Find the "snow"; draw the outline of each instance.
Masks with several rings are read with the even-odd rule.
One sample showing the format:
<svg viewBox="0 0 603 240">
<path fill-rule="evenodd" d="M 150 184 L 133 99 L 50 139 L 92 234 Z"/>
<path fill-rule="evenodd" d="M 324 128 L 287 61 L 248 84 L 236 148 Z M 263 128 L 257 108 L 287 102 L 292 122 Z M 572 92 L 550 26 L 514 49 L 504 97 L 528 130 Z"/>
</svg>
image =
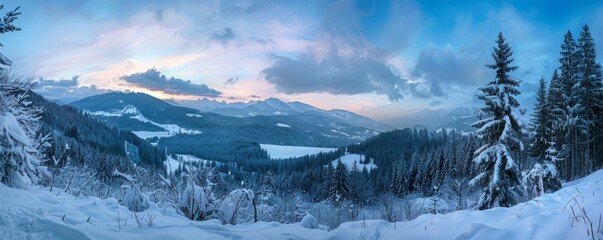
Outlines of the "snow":
<svg viewBox="0 0 603 240">
<path fill-rule="evenodd" d="M 557 192 L 543 195 L 526 203 L 522 203 L 510 208 L 495 208 L 483 211 L 459 211 L 446 214 L 425 214 L 412 221 L 392 223 L 381 220 L 371 220 L 348 222 L 329 232 L 315 228 L 322 227 L 309 217 L 300 223 L 290 224 L 268 223 L 264 222 L 232 225 L 223 225 L 217 220 L 199 222 L 189 220 L 179 214 L 172 208 L 150 203 L 149 208 L 135 215 L 124 206 L 119 206 L 115 198 L 103 199 L 92 197 L 76 197 L 64 193 L 50 192 L 46 189 L 33 187 L 28 190 L 10 188 L 0 184 L 0 227 L 0 235 L 4 239 L 143 239 L 189 239 L 193 236 L 202 239 L 397 239 L 592 239 L 586 234 L 591 225 L 584 224 L 585 212 L 592 221 L 596 232 L 599 216 L 603 215 L 603 170 L 599 170 L 589 176 L 567 184 Z M 156 216 L 155 220 L 150 226 L 144 219 L 148 215 Z M 140 228 L 133 217 L 143 218 Z M 603 235 L 599 232 L 594 239 L 601 239 Z M 573 215 L 571 208 L 575 210 Z"/>
<path fill-rule="evenodd" d="M 202 162 L 205 164 L 211 160 L 202 159 L 191 155 L 177 154 L 176 155 L 177 159 L 173 159 L 172 155 L 168 155 L 166 160 L 164 164 L 166 165 L 166 168 L 169 173 L 174 173 L 178 167 L 180 163 L 180 162 L 195 163 Z"/>
<path fill-rule="evenodd" d="M 338 150 L 335 148 L 310 147 L 298 146 L 273 145 L 270 144 L 260 144 L 260 147 L 268 152 L 269 156 L 273 159 L 285 159 L 290 158 L 301 157 L 307 155 L 312 155 L 317 154 L 321 152 L 330 152 Z"/>
<path fill-rule="evenodd" d="M 202 131 L 183 128 L 175 124 L 163 124 L 157 123 L 145 117 L 135 106 L 131 105 L 126 105 L 123 109 L 119 110 L 113 110 L 109 112 L 101 111 L 89 112 L 91 111 L 84 110 L 85 113 L 96 116 L 113 117 L 121 117 L 127 115 L 131 118 L 142 122 L 149 123 L 164 129 L 166 131 L 131 131 L 136 135 L 141 138 L 146 139 L 154 137 L 158 137 L 160 138 L 173 136 L 177 134 L 202 134 Z M 198 114 L 185 114 L 189 117 L 202 117 L 202 115 Z"/>
<path fill-rule="evenodd" d="M 169 132 L 165 131 L 161 131 L 157 132 L 153 131 L 133 131 L 131 132 L 143 139 L 147 139 L 155 137 L 161 138 L 164 137 L 169 137 L 173 135 Z"/>
<path fill-rule="evenodd" d="M 356 162 L 358 170 L 361 171 L 365 166 L 369 171 L 377 167 L 371 159 L 370 163 L 366 164 L 361 164 L 362 161 L 364 161 L 365 157 L 364 155 L 354 154 L 345 154 L 339 158 L 334 160 L 331 163 L 335 168 L 340 158 L 342 162 L 346 167 L 348 171 L 351 171 L 354 162 Z"/>
<path fill-rule="evenodd" d="M 287 128 L 291 128 L 291 126 L 283 123 L 277 123 L 276 125 L 279 127 Z"/>
</svg>

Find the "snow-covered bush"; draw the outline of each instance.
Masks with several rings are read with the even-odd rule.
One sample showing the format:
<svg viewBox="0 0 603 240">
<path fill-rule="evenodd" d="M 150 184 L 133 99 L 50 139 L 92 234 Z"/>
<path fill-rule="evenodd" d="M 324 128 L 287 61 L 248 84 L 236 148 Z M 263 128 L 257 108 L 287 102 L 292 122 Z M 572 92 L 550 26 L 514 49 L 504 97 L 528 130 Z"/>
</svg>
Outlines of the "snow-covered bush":
<svg viewBox="0 0 603 240">
<path fill-rule="evenodd" d="M 148 197 L 146 194 L 142 193 L 132 185 L 123 185 L 122 188 L 124 191 L 124 197 L 123 195 L 122 205 L 128 208 L 130 211 L 139 212 L 143 211 L 149 208 L 149 202 L 150 202 Z"/>
<path fill-rule="evenodd" d="M 311 215 L 307 214 L 309 215 L 304 216 L 300 223 L 301 226 L 308 229 L 315 229 L 328 230 L 328 227 L 319 223 L 317 219 Z"/>
<path fill-rule="evenodd" d="M 205 220 L 216 211 L 216 200 L 211 190 L 211 185 L 207 185 L 206 187 L 202 187 L 195 184 L 193 180 L 189 178 L 188 182 L 185 189 L 179 194 L 178 201 L 178 207 L 181 212 L 188 218 L 192 220 Z"/>
<path fill-rule="evenodd" d="M 38 135 L 40 125 L 39 120 L 43 109 L 32 106 L 32 102 L 28 100 L 28 90 L 31 86 L 29 81 L 10 73 L 8 70 L 0 70 L 0 153 L 1 157 L 0 168 L 0 182 L 14 187 L 23 188 L 29 185 L 36 184 L 42 175 L 49 176 L 46 168 L 41 166 L 43 149 L 50 146 L 48 142 L 48 136 Z"/>
<path fill-rule="evenodd" d="M 254 220 L 256 211 L 254 208 L 254 191 L 247 189 L 238 189 L 229 193 L 224 200 L 220 205 L 220 212 L 221 213 L 224 221 L 229 224 L 233 224 L 251 222 Z"/>
<path fill-rule="evenodd" d="M 557 171 L 555 166 L 551 163 L 545 160 L 542 164 L 536 163 L 532 169 L 528 172 L 523 174 L 523 180 L 526 191 L 529 197 L 532 198 L 539 196 L 545 193 L 550 193 L 559 190 L 561 187 L 561 183 L 557 176 Z"/>
</svg>

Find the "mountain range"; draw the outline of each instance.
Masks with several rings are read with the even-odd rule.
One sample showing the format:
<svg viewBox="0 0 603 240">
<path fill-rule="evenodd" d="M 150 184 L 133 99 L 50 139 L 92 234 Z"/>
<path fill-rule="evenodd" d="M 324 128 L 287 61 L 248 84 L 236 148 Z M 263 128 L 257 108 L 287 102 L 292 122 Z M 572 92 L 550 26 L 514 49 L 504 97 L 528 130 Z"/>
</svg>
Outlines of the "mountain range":
<svg viewBox="0 0 603 240">
<path fill-rule="evenodd" d="M 340 109 L 324 110 L 305 103 L 297 101 L 289 102 L 285 102 L 276 98 L 269 98 L 262 101 L 237 102 L 229 103 L 222 101 L 211 100 L 204 98 L 192 101 L 170 101 L 170 103 L 175 103 L 181 106 L 185 106 L 208 112 L 216 113 L 221 115 L 241 118 L 259 116 L 272 116 L 311 115 L 319 115 L 328 118 L 335 122 L 343 122 L 351 125 L 379 131 L 386 131 L 393 130 L 393 127 L 364 116 L 345 110 Z"/>
<path fill-rule="evenodd" d="M 193 137 L 197 140 L 210 141 L 219 137 L 230 138 L 234 141 L 241 141 L 288 145 L 338 147 L 360 142 L 381 132 L 392 128 L 365 117 L 347 111 L 337 110 L 325 111 L 300 102 L 286 103 L 274 98 L 252 103 L 248 106 L 240 109 L 241 111 L 257 113 L 252 116 L 236 117 L 198 110 L 181 106 L 158 99 L 144 93 L 131 93 L 114 92 L 89 97 L 70 104 L 87 114 L 111 126 L 130 131 L 143 138 L 150 139 L 157 145 L 163 143 L 158 139 L 167 138 L 189 138 Z M 376 126 L 370 128 L 366 126 Z"/>
<path fill-rule="evenodd" d="M 459 131 L 468 132 L 476 131 L 470 125 L 478 120 L 474 113 L 478 109 L 466 107 L 456 107 L 458 108 L 440 109 L 434 110 L 427 108 L 415 113 L 410 114 L 382 121 L 399 129 L 406 128 L 426 128 L 430 130 L 437 130 L 442 128 L 449 129 L 455 129 Z"/>
</svg>

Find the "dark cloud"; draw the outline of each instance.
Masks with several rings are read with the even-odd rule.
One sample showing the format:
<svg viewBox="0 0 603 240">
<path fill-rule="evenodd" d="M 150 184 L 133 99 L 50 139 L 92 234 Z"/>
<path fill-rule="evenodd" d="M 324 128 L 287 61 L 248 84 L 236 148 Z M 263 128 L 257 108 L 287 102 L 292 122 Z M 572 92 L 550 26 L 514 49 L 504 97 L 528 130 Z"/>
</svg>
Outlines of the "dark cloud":
<svg viewBox="0 0 603 240">
<path fill-rule="evenodd" d="M 258 43 L 264 46 L 275 46 L 278 44 L 272 39 L 267 39 L 255 37 L 251 37 L 250 40 L 253 42 Z"/>
<path fill-rule="evenodd" d="M 216 32 L 212 33 L 209 40 L 219 43 L 224 46 L 226 47 L 229 43 L 235 39 L 235 33 L 233 29 L 229 28 L 224 28 L 223 30 Z"/>
<path fill-rule="evenodd" d="M 290 94 L 321 92 L 339 95 L 351 95 L 365 93 L 373 93 L 387 95 L 390 100 L 394 101 L 399 100 L 403 97 L 403 93 L 407 88 L 406 81 L 396 74 L 387 63 L 380 59 L 365 57 L 357 55 L 347 56 L 340 55 L 333 45 L 332 48 L 322 59 L 317 61 L 310 53 L 305 53 L 294 59 L 282 56 L 272 55 L 273 65 L 261 71 L 261 73 L 266 80 L 274 85 L 279 92 Z"/>
<path fill-rule="evenodd" d="M 36 84 L 35 88 L 39 89 L 48 88 L 55 88 L 53 87 L 61 88 L 65 88 L 74 87 L 78 85 L 78 79 L 81 77 L 78 75 L 75 76 L 71 78 L 73 79 L 62 79 L 58 80 L 46 79 L 40 77 L 36 83 Z"/>
<path fill-rule="evenodd" d="M 255 98 L 257 99 L 262 98 L 260 96 L 256 95 L 250 95 L 247 97 L 251 98 Z"/>
<path fill-rule="evenodd" d="M 34 87 L 33 91 L 43 96 L 48 99 L 57 100 L 64 103 L 68 103 L 82 99 L 87 97 L 104 93 L 110 92 L 110 90 L 96 88 L 98 87 L 94 85 L 88 86 L 79 86 L 79 76 L 75 76 L 70 79 L 64 79 L 58 80 L 39 78 Z"/>
<path fill-rule="evenodd" d="M 315 37 L 316 41 L 308 46 L 306 50 L 294 58 L 286 56 L 271 55 L 273 62 L 271 66 L 262 70 L 261 74 L 266 80 L 274 85 L 277 91 L 289 94 L 314 93 L 328 93 L 336 95 L 352 95 L 366 93 L 371 93 L 388 96 L 391 101 L 401 100 L 406 93 L 419 97 L 430 97 L 429 92 L 425 92 L 421 86 L 408 84 L 389 63 L 389 59 L 395 54 L 388 49 L 380 48 L 372 44 L 364 33 L 361 21 L 367 14 L 362 6 L 355 5 L 352 1 L 329 2 L 324 13 Z M 403 28 L 402 32 L 407 32 Z"/>
<path fill-rule="evenodd" d="M 453 85 L 460 86 L 475 87 L 484 84 L 484 80 L 489 78 L 489 70 L 483 65 L 487 62 L 483 54 L 467 49 L 462 49 L 457 51 L 450 48 L 437 48 L 431 47 L 422 51 L 413 70 L 411 72 L 411 77 L 415 79 L 420 79 L 430 86 L 430 93 L 436 96 L 446 96 L 445 87 Z"/>
<path fill-rule="evenodd" d="M 429 105 L 430 106 L 434 107 L 432 106 L 437 106 L 443 104 L 443 102 L 441 101 L 435 100 L 436 101 L 432 101 Z"/>
<path fill-rule="evenodd" d="M 162 22 L 164 18 L 164 11 L 165 11 L 163 7 L 162 7 L 158 8 L 158 9 L 154 11 L 153 15 L 155 19 L 156 20 L 160 22 Z"/>
<path fill-rule="evenodd" d="M 221 95 L 221 92 L 210 88 L 204 84 L 195 84 L 188 80 L 184 80 L 172 77 L 168 79 L 165 75 L 161 75 L 159 71 L 153 68 L 141 73 L 133 73 L 135 74 L 121 76 L 120 79 L 140 87 L 158 91 L 162 91 L 167 94 L 178 95 L 190 95 L 212 97 L 217 97 Z"/>
<path fill-rule="evenodd" d="M 231 86 L 238 82 L 239 80 L 239 78 L 235 76 L 236 77 L 232 77 L 226 80 L 224 84 L 225 87 L 230 85 Z"/>
</svg>

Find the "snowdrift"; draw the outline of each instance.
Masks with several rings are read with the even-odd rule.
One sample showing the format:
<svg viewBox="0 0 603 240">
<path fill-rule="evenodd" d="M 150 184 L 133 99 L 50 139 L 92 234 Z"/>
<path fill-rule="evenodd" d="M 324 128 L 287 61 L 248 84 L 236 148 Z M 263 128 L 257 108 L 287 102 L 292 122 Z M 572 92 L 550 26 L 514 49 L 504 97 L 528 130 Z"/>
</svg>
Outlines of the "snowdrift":
<svg viewBox="0 0 603 240">
<path fill-rule="evenodd" d="M 391 223 L 380 220 L 370 220 L 344 223 L 337 229 L 330 231 L 309 228 L 307 224 L 256 223 L 224 226 L 217 221 L 193 222 L 177 214 L 173 208 L 163 208 L 153 204 L 149 209 L 135 215 L 125 207 L 118 205 L 115 199 L 102 199 L 91 197 L 78 198 L 64 193 L 50 192 L 46 189 L 34 188 L 27 190 L 13 189 L 0 184 L 0 236 L 5 239 L 204 239 L 402 239 L 590 239 L 591 223 L 596 239 L 603 239 L 603 226 L 599 222 L 603 212 L 603 169 L 582 179 L 565 184 L 561 190 L 509 208 L 496 208 L 484 211 L 461 211 L 440 215 L 423 215 L 412 221 L 406 222 Z"/>
</svg>

